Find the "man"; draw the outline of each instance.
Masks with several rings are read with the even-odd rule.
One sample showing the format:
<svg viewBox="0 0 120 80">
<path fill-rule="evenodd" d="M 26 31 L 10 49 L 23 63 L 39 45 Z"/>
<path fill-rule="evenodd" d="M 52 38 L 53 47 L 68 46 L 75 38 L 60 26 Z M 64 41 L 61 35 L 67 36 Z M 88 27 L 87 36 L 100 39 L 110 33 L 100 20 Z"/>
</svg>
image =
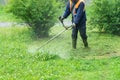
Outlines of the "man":
<svg viewBox="0 0 120 80">
<path fill-rule="evenodd" d="M 66 9 L 63 16 L 60 17 L 61 21 L 62 21 L 70 15 L 71 12 L 72 16 L 72 21 L 73 25 L 72 32 L 72 46 L 75 50 L 76 48 L 77 38 L 78 30 L 80 33 L 80 35 L 83 41 L 84 45 L 84 47 L 88 47 L 87 37 L 86 32 L 86 20 L 85 5 L 85 1 L 83 0 L 69 0 L 67 5 L 66 8 Z"/>
</svg>

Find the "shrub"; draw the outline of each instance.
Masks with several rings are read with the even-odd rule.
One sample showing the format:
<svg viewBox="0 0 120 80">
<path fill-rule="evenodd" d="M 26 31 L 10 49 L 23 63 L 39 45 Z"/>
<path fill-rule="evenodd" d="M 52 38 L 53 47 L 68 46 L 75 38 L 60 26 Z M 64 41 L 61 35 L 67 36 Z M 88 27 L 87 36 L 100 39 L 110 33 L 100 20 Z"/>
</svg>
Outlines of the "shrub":
<svg viewBox="0 0 120 80">
<path fill-rule="evenodd" d="M 67 0 L 58 0 L 58 1 L 66 3 L 69 1 Z"/>
<path fill-rule="evenodd" d="M 8 11 L 12 12 L 15 15 L 23 20 L 31 27 L 38 37 L 42 37 L 47 36 L 49 35 L 49 31 L 52 26 L 53 26 L 55 22 L 55 18 L 57 13 L 57 7 L 58 5 L 55 0 L 10 0 L 8 8 Z"/>
<path fill-rule="evenodd" d="M 120 35 L 120 10 L 119 3 L 120 5 L 120 0 L 93 0 L 93 3 L 91 7 L 92 11 L 93 16 L 92 14 L 91 16 L 91 20 L 90 21 L 92 25 L 97 26 L 97 27 L 99 30 L 100 31 L 106 31 L 104 32 L 115 34 Z"/>
<path fill-rule="evenodd" d="M 0 4 L 0 14 L 2 12 L 4 7 Z"/>
</svg>

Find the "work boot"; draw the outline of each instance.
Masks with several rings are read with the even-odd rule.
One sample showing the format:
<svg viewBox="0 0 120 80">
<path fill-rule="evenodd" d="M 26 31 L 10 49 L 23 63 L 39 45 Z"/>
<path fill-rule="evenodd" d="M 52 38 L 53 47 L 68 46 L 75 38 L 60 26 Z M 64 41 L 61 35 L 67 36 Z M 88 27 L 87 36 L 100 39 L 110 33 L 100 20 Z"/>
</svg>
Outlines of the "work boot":
<svg viewBox="0 0 120 80">
<path fill-rule="evenodd" d="M 72 40 L 72 45 L 73 49 L 76 49 L 76 40 Z"/>
<path fill-rule="evenodd" d="M 86 49 L 88 47 L 88 43 L 87 40 L 83 40 L 84 46 Z"/>
</svg>

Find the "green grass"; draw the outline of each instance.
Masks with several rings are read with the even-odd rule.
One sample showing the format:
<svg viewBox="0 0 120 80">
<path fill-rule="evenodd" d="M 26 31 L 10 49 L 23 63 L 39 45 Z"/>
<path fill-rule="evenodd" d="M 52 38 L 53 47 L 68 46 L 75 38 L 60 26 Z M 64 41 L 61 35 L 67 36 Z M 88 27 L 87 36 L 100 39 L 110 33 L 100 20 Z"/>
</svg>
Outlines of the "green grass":
<svg viewBox="0 0 120 80">
<path fill-rule="evenodd" d="M 120 43 L 117 42 L 120 42 L 119 36 L 112 35 L 108 34 L 95 32 L 87 30 L 88 37 L 89 47 L 91 48 L 86 49 L 84 48 L 83 43 L 79 35 L 78 36 L 77 45 L 77 49 L 75 50 L 72 49 L 71 44 L 72 46 L 71 41 L 71 30 L 68 31 L 62 34 L 58 37 L 52 41 L 48 44 L 44 46 L 44 47 L 39 50 L 42 51 L 46 51 L 50 53 L 54 53 L 53 52 L 64 58 L 71 57 L 71 56 L 77 58 L 85 57 L 98 56 L 103 56 L 101 55 L 108 56 L 115 56 L 120 54 L 119 51 L 120 53 Z M 52 37 L 58 33 L 65 28 L 56 26 L 52 28 L 51 35 L 52 33 L 51 37 L 42 39 L 39 39 L 33 42 L 30 46 L 31 49 L 33 46 L 33 50 L 35 47 L 39 47 Z"/>
<path fill-rule="evenodd" d="M 88 40 L 90 48 L 91 49 L 85 49 L 82 42 L 80 38 L 78 38 L 78 42 L 77 49 L 75 50 L 71 48 L 71 31 L 67 31 L 57 38 L 39 50 L 39 52 L 35 53 L 31 53 L 28 51 L 30 47 L 31 48 L 33 49 L 40 46 L 46 41 L 55 35 L 64 28 L 56 26 L 51 29 L 51 34 L 49 38 L 45 38 L 36 40 L 37 39 L 32 39 L 33 33 L 26 27 L 16 27 L 0 28 L 0 76 L 0 80 L 67 80 L 65 79 L 74 80 L 119 80 L 120 78 L 120 57 L 119 57 L 115 55 L 119 55 L 120 49 L 119 50 L 120 45 L 120 41 L 119 36 L 116 36 L 103 33 L 102 34 L 95 32 L 88 31 Z"/>
</svg>

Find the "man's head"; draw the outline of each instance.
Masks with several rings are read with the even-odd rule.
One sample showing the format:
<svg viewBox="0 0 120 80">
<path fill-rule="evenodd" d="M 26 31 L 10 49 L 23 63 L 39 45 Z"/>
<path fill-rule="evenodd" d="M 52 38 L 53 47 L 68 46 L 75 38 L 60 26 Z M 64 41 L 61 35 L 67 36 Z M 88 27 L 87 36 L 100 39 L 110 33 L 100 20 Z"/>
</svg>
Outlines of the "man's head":
<svg viewBox="0 0 120 80">
<path fill-rule="evenodd" d="M 70 0 L 73 2 L 77 2 L 79 0 Z"/>
</svg>

